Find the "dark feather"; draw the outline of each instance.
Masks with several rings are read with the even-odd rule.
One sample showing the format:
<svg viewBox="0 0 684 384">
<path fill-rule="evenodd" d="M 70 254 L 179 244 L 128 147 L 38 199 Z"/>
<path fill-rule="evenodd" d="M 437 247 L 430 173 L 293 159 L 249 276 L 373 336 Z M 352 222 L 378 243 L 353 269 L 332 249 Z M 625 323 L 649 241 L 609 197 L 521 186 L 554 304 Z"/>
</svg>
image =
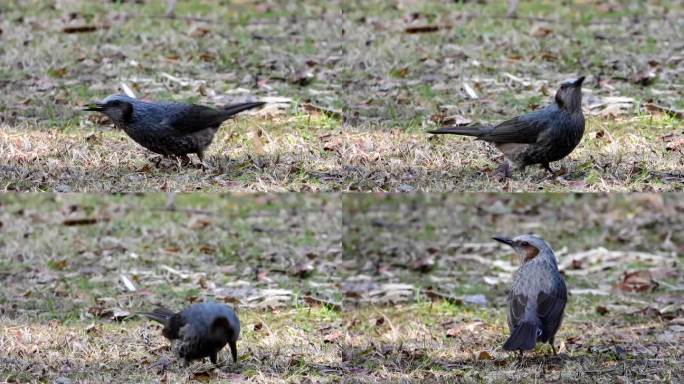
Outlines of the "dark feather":
<svg viewBox="0 0 684 384">
<path fill-rule="evenodd" d="M 532 350 L 535 346 L 537 338 L 537 324 L 533 322 L 523 322 L 515 328 L 503 347 L 504 350 L 512 351 L 519 350 Z"/>
<path fill-rule="evenodd" d="M 537 301 L 537 313 L 541 323 L 542 333 L 539 341 L 546 342 L 553 338 L 561 324 L 565 307 L 567 302 L 567 293 L 565 284 L 561 279 L 560 282 L 559 289 L 554 292 L 550 295 L 540 292 Z"/>
<path fill-rule="evenodd" d="M 509 312 L 508 316 L 509 322 L 509 327 L 511 331 L 522 321 L 524 315 L 527 302 L 527 297 L 522 295 L 514 295 L 510 294 L 508 302 L 509 303 L 508 308 Z"/>
<path fill-rule="evenodd" d="M 484 132 L 480 137 L 483 140 L 499 144 L 510 143 L 531 144 L 536 143 L 539 135 L 545 128 L 544 122 L 527 120 L 517 117 L 506 121 Z"/>
<path fill-rule="evenodd" d="M 226 120 L 240 112 L 258 107 L 264 105 L 264 102 L 250 102 L 231 105 L 216 109 L 210 107 L 199 105 L 192 105 L 181 115 L 175 118 L 170 124 L 173 128 L 185 133 L 197 132 L 209 128 L 217 128 Z"/>
<path fill-rule="evenodd" d="M 171 318 L 176 314 L 168 309 L 163 307 L 159 307 L 150 312 L 145 312 L 139 313 L 145 316 L 152 320 L 156 321 L 166 326 Z"/>
</svg>

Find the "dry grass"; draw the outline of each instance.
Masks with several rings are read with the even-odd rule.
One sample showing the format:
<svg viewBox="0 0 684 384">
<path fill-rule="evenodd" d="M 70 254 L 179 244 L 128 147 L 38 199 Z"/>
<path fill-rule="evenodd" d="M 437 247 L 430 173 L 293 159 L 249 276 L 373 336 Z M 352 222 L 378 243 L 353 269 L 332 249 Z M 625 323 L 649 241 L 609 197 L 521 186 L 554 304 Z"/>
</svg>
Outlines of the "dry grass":
<svg viewBox="0 0 684 384">
<path fill-rule="evenodd" d="M 681 190 L 684 186 L 684 158 L 680 149 L 669 150 L 666 139 L 678 123 L 668 118 L 637 117 L 615 121 L 594 119 L 590 121 L 584 143 L 566 159 L 553 165 L 557 169 L 562 167 L 568 173 L 560 178 L 551 178 L 540 167 L 530 167 L 524 172 L 515 172 L 512 179 L 502 182 L 493 173 L 503 159 L 492 146 L 468 138 L 452 137 L 430 137 L 397 129 L 376 131 L 340 129 L 333 120 L 324 116 L 272 117 L 268 119 L 250 116 L 225 124 L 208 152 L 208 168 L 184 167 L 172 161 L 163 161 L 159 167 L 154 165 L 155 155 L 138 146 L 120 132 L 100 132 L 63 134 L 55 131 L 6 128 L 0 132 L 0 160 L 7 164 L 2 167 L 4 190 L 46 191 L 143 191 L 147 190 L 216 191 L 228 189 L 238 191 L 386 191 L 394 192 L 437 191 L 652 191 Z M 637 132 L 649 130 L 649 137 Z"/>
<path fill-rule="evenodd" d="M 600 323 L 581 321 L 572 313 L 560 333 L 559 356 L 554 357 L 548 347 L 539 347 L 520 363 L 514 355 L 500 351 L 506 332 L 500 311 L 488 310 L 471 311 L 453 306 L 425 304 L 349 311 L 339 314 L 317 309 L 286 310 L 271 312 L 240 311 L 243 330 L 238 346 L 240 358 L 237 367 L 225 351 L 220 355 L 221 367 L 214 370 L 208 362 L 194 364 L 185 368 L 174 362 L 163 374 L 154 364 L 163 358 L 171 357 L 167 341 L 160 336 L 158 327 L 139 321 L 109 324 L 86 322 L 67 324 L 57 322 L 37 323 L 20 319 L 0 319 L 0 346 L 10 354 L 2 358 L 1 376 L 9 382 L 53 381 L 60 377 L 76 382 L 217 382 L 221 381 L 270 383 L 285 382 L 468 382 L 614 382 L 619 380 L 645 382 L 678 382 L 684 378 L 681 362 L 681 338 L 663 342 L 670 334 L 668 323 L 655 320 L 628 324 L 611 316 Z"/>
<path fill-rule="evenodd" d="M 155 165 L 159 157 L 134 143 L 123 132 L 113 131 L 66 134 L 51 130 L 30 130 L 5 127 L 0 133 L 0 157 L 4 164 L 0 169 L 4 190 L 66 192 L 119 191 L 218 191 L 222 190 L 243 191 L 324 191 L 339 188 L 337 181 L 329 175 L 341 162 L 340 158 L 323 149 L 329 137 L 337 132 L 334 121 L 323 116 L 316 117 L 302 116 L 261 118 L 249 116 L 224 124 L 207 152 L 207 169 L 198 165 L 186 166 L 169 159 Z"/>
<path fill-rule="evenodd" d="M 352 194 L 182 194 L 170 202 L 162 195 L 4 195 L 0 196 L 0 285 L 0 348 L 7 353 L 0 358 L 0 380 L 20 382 L 51 382 L 61 377 L 76 382 L 240 381 L 260 383 L 285 382 L 533 382 L 538 381 L 593 382 L 680 382 L 684 377 L 680 362 L 684 337 L 683 265 L 684 202 L 680 194 L 441 194 L 386 195 Z M 553 243 L 571 293 L 564 324 L 556 340 L 561 354 L 553 358 L 547 346 L 540 346 L 521 363 L 500 349 L 506 335 L 505 298 L 510 276 L 510 252 L 488 240 L 494 234 L 511 234 L 534 231 Z M 129 315 L 160 303 L 176 309 L 206 297 L 235 304 L 243 325 L 238 366 L 228 362 L 215 371 L 204 361 L 185 368 L 175 362 L 162 374 L 154 364 L 162 358 L 174 358 L 157 325 Z M 612 288 L 622 281 L 624 271 L 648 271 L 659 284 L 652 292 L 627 293 Z M 431 301 L 425 291 L 431 289 L 455 299 L 453 304 L 440 300 Z M 598 250 L 590 259 L 579 259 L 579 253 Z M 327 307 L 313 303 L 307 296 L 335 305 Z M 137 289 L 130 292 L 121 276 L 128 278 Z M 618 255 L 619 260 L 610 259 L 608 250 Z M 421 259 L 426 268 L 415 267 Z"/>
</svg>

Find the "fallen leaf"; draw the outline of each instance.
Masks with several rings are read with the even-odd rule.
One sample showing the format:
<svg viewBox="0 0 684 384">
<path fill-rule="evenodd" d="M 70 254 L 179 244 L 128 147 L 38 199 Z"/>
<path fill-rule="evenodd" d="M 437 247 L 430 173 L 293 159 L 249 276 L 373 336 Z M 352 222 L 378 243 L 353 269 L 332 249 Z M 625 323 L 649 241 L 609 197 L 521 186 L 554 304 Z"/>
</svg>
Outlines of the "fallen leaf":
<svg viewBox="0 0 684 384">
<path fill-rule="evenodd" d="M 456 305 L 463 305 L 463 300 L 459 298 L 449 295 L 437 292 L 431 289 L 429 289 L 422 292 L 429 298 L 434 301 L 439 300 L 443 300 L 451 304 Z"/>
<path fill-rule="evenodd" d="M 651 272 L 646 270 L 640 270 L 642 271 L 626 272 L 623 275 L 622 281 L 617 284 L 615 288 L 628 292 L 653 292 L 658 287 L 658 283 L 653 280 L 652 277 Z"/>
<path fill-rule="evenodd" d="M 343 309 L 341 304 L 326 300 L 307 295 L 302 298 L 308 304 L 312 306 L 315 305 L 319 305 L 324 307 L 327 309 L 339 312 Z"/>
<path fill-rule="evenodd" d="M 431 271 L 435 265 L 435 257 L 432 255 L 427 255 L 414 261 L 411 267 L 412 269 L 422 273 L 426 273 Z"/>
<path fill-rule="evenodd" d="M 553 29 L 547 26 L 540 24 L 537 24 L 533 25 L 530 31 L 531 36 L 540 38 L 549 36 L 553 33 Z"/>
<path fill-rule="evenodd" d="M 189 36 L 197 38 L 199 38 L 203 37 L 209 33 L 211 32 L 208 28 L 201 26 L 195 26 L 191 28 L 189 32 Z"/>
<path fill-rule="evenodd" d="M 309 103 L 304 103 L 299 106 L 306 111 L 310 113 L 321 113 L 329 117 L 340 119 L 342 118 L 343 114 L 341 111 L 336 110 L 319 106 Z"/>
<path fill-rule="evenodd" d="M 630 78 L 631 82 L 638 85 L 647 86 L 652 84 L 656 81 L 657 76 L 654 70 L 650 68 L 646 68 L 634 74 Z"/>
<path fill-rule="evenodd" d="M 671 117 L 674 117 L 680 119 L 684 119 L 684 111 L 677 110 L 672 108 L 662 106 L 652 103 L 644 103 L 643 106 L 647 111 L 652 112 L 657 112 L 664 113 Z"/>
<path fill-rule="evenodd" d="M 343 334 L 338 329 L 337 331 L 336 329 L 325 335 L 323 339 L 325 343 L 332 343 L 337 341 L 342 338 Z"/>
</svg>

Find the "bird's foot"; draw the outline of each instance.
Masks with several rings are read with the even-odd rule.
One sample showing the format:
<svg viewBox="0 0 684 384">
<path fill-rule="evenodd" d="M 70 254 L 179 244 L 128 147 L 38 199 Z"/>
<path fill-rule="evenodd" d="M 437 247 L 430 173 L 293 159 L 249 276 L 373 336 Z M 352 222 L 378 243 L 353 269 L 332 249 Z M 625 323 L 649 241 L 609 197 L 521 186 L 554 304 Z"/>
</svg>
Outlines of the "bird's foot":
<svg viewBox="0 0 684 384">
<path fill-rule="evenodd" d="M 185 167 L 191 164 L 192 164 L 192 162 L 188 155 L 182 155 L 177 157 L 180 162 L 180 165 L 181 167 Z"/>
<path fill-rule="evenodd" d="M 550 177 L 548 178 L 553 179 L 564 175 L 568 172 L 567 171 L 564 167 L 559 168 L 559 170 L 555 171 L 550 167 L 548 163 L 544 164 L 542 164 L 542 167 L 550 173 Z"/>
<path fill-rule="evenodd" d="M 165 157 L 161 155 L 157 155 L 155 154 L 148 160 L 151 161 L 153 163 L 156 168 L 160 168 L 161 164 Z"/>
<path fill-rule="evenodd" d="M 509 162 L 504 162 L 498 167 L 494 173 L 495 176 L 498 176 L 498 180 L 500 181 L 504 181 L 504 180 L 512 177 L 512 174 L 510 164 L 507 163 Z"/>
<path fill-rule="evenodd" d="M 157 369 L 158 374 L 162 374 L 170 367 L 172 363 L 172 359 L 166 356 L 162 356 L 159 360 L 153 363 L 150 367 L 150 368 Z"/>
<path fill-rule="evenodd" d="M 564 168 L 560 168 L 560 169 L 556 171 L 551 171 L 553 172 L 549 175 L 548 179 L 554 179 L 558 178 L 567 174 L 567 170 Z"/>
</svg>

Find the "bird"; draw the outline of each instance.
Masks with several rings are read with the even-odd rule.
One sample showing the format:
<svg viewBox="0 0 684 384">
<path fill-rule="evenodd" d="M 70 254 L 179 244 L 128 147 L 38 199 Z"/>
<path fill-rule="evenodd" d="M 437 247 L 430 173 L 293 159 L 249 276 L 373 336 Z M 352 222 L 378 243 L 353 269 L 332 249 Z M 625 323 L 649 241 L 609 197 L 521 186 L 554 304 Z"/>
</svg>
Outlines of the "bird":
<svg viewBox="0 0 684 384">
<path fill-rule="evenodd" d="M 475 125 L 467 125 L 449 126 L 427 132 L 434 134 L 451 134 L 473 136 L 480 140 L 492 143 L 504 154 L 505 162 L 496 170 L 506 178 L 511 178 L 511 168 L 522 169 L 529 165 L 539 164 L 553 175 L 556 174 L 548 163 L 563 159 L 575 149 L 582 139 L 585 129 L 585 121 L 582 111 L 582 83 L 586 77 L 582 76 L 574 80 L 562 83 L 555 95 L 553 102 L 541 109 L 505 121 L 495 126 Z"/>
<path fill-rule="evenodd" d="M 514 273 L 513 283 L 507 299 L 508 305 L 508 324 L 510 335 L 504 344 L 503 349 L 509 351 L 519 351 L 521 359 L 523 351 L 534 349 L 537 341 L 550 343 L 554 355 L 558 354 L 554 345 L 554 338 L 561 325 L 567 301 L 567 290 L 564 280 L 558 270 L 555 254 L 549 244 L 541 238 L 534 235 L 522 235 L 511 239 L 500 235 L 492 238 L 497 241 L 512 246 L 520 260 L 520 268 Z"/>
<path fill-rule="evenodd" d="M 240 322 L 232 307 L 210 301 L 201 303 L 192 304 L 181 312 L 176 313 L 164 307 L 159 307 L 150 312 L 143 312 L 140 314 L 163 325 L 162 335 L 172 341 L 176 341 L 175 352 L 179 357 L 184 359 L 186 367 L 192 361 L 204 358 L 208 356 L 213 364 L 217 364 L 218 353 L 227 343 L 230 348 L 233 361 L 237 363 L 237 347 L 236 343 L 239 337 L 240 329 Z"/>
<path fill-rule="evenodd" d="M 118 128 L 122 129 L 126 134 L 136 142 L 151 151 L 166 156 L 175 156 L 189 164 L 188 154 L 195 153 L 203 163 L 205 149 L 210 145 L 217 130 L 224 121 L 243 111 L 263 106 L 265 102 L 248 102 L 229 105 L 220 108 L 216 108 L 200 105 L 175 102 L 158 102 L 146 101 L 119 94 L 107 96 L 102 102 L 96 102 L 85 105 L 83 110 L 100 112 L 108 116 Z"/>
</svg>

